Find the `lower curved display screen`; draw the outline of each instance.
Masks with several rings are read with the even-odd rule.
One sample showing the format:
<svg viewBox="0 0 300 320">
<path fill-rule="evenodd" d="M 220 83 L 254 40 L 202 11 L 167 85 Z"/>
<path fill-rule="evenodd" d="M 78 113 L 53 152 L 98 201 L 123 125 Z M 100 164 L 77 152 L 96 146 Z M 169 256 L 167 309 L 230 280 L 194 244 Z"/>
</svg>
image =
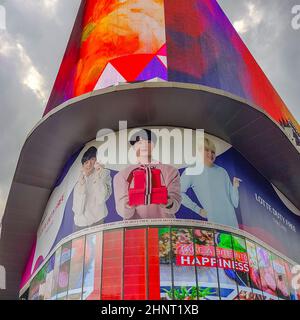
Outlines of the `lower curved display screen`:
<svg viewBox="0 0 300 320">
<path fill-rule="evenodd" d="M 84 231 L 92 227 L 125 221 L 134 223 L 141 220 L 145 227 L 157 219 L 170 219 L 207 222 L 233 230 L 242 230 L 262 241 L 293 261 L 300 262 L 300 255 L 298 250 L 300 221 L 298 210 L 279 192 L 232 146 L 213 136 L 205 135 L 198 142 L 196 132 L 188 129 L 170 128 L 147 128 L 151 131 L 136 129 L 134 133 L 127 130 L 98 136 L 96 140 L 88 143 L 78 152 L 70 158 L 56 184 L 45 211 L 21 285 L 25 285 L 39 267 L 55 269 L 55 262 L 44 263 L 60 241 L 76 232 Z M 156 242 L 146 241 L 150 247 L 144 248 L 140 258 L 153 253 L 153 265 L 146 268 L 159 266 L 161 280 L 151 277 L 145 282 L 147 297 L 151 297 L 150 283 L 155 286 L 154 297 L 169 298 L 210 296 L 226 298 L 249 297 L 250 287 L 269 295 L 283 297 L 278 292 L 281 284 L 276 284 L 276 271 L 286 269 L 271 254 L 244 239 L 228 235 L 221 231 L 203 233 L 199 230 L 180 229 L 179 231 L 159 228 L 140 231 L 141 241 L 151 232 Z M 85 281 L 84 270 L 78 271 L 78 267 L 89 262 L 81 260 L 73 263 L 72 248 L 65 245 L 61 248 L 59 268 L 72 275 L 72 267 L 82 275 L 80 279 L 69 279 L 74 287 L 74 297 L 84 297 L 89 294 L 84 291 L 77 294 L 77 281 Z M 106 292 L 104 279 L 113 275 L 104 269 L 104 276 L 96 281 L 102 281 L 101 296 L 114 298 L 131 296 L 130 286 L 118 296 Z M 118 246 L 117 251 L 123 250 L 122 240 L 130 246 L 130 231 L 125 241 L 120 235 L 119 243 L 104 234 L 104 244 Z M 56 290 L 56 298 L 65 297 L 67 283 L 62 280 L 62 288 Z M 116 260 L 116 267 L 120 262 L 120 272 L 131 267 Z M 258 277 L 258 273 L 267 275 L 268 283 Z M 78 239 L 75 252 L 84 247 Z M 100 297 L 100 283 L 93 295 Z M 177 245 L 177 239 L 185 239 L 185 245 Z M 104 268 L 106 247 L 104 245 L 102 263 Z M 191 152 L 194 137 L 196 153 Z M 196 162 L 199 155 L 203 158 L 201 162 Z M 187 286 L 188 294 L 182 287 Z M 167 241 L 176 241 L 172 245 Z"/>
<path fill-rule="evenodd" d="M 257 300 L 300 299 L 300 292 L 296 292 L 291 285 L 292 274 L 291 267 L 289 263 L 260 245 L 242 236 L 219 230 L 206 228 L 178 226 L 177 227 L 161 226 L 162 227 L 124 228 L 98 232 L 79 237 L 62 245 L 52 256 L 31 282 L 28 299 L 33 300 L 81 300 L 136 300 L 252 300 Z"/>
</svg>

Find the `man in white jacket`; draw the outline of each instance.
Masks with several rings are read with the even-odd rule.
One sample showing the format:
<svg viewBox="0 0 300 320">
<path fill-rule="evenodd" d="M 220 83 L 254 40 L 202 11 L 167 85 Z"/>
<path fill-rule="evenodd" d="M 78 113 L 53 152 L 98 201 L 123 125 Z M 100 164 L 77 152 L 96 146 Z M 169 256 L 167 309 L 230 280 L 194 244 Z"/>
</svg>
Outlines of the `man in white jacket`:
<svg viewBox="0 0 300 320">
<path fill-rule="evenodd" d="M 90 147 L 84 154 L 81 161 L 82 165 L 82 168 L 80 176 L 74 188 L 73 202 L 74 222 L 79 227 L 86 227 L 95 224 L 100 224 L 104 222 L 104 220 L 108 213 L 106 203 L 112 192 L 110 172 L 98 163 L 96 158 L 97 150 L 95 147 Z"/>
</svg>

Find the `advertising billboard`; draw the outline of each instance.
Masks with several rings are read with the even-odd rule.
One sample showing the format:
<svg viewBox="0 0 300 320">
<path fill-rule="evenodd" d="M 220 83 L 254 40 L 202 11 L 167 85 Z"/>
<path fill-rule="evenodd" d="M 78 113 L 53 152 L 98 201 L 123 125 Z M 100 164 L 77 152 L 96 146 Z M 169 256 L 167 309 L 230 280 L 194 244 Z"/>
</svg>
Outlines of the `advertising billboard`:
<svg viewBox="0 0 300 320">
<path fill-rule="evenodd" d="M 203 166 L 199 172 L 190 170 L 196 168 L 185 164 L 192 156 L 181 159 L 171 156 L 168 164 L 160 161 L 161 153 L 156 152 L 158 148 L 167 151 L 162 142 L 170 131 L 156 128 L 138 130 L 133 134 L 128 131 L 129 142 L 124 142 L 134 163 L 111 164 L 106 161 L 109 157 L 103 150 L 106 144 L 112 150 L 111 140 L 89 142 L 68 162 L 57 182 L 49 201 L 39 228 L 31 259 L 24 275 L 24 282 L 37 269 L 53 249 L 61 240 L 74 233 L 96 226 L 127 221 L 138 222 L 145 225 L 151 222 L 166 219 L 173 221 L 206 221 L 220 226 L 220 232 L 214 234 L 195 230 L 192 234 L 184 229 L 170 230 L 162 228 L 159 232 L 161 276 L 166 290 L 171 277 L 163 271 L 165 265 L 181 266 L 179 274 L 199 273 L 198 266 L 209 268 L 211 274 L 209 279 L 198 274 L 198 281 L 205 289 L 205 283 L 215 283 L 217 268 L 220 280 L 223 273 L 233 272 L 232 289 L 235 293 L 246 294 L 251 281 L 260 294 L 263 291 L 273 295 L 277 294 L 276 280 L 285 279 L 284 268 L 276 257 L 266 257 L 259 249 L 255 255 L 251 242 L 247 243 L 237 236 L 232 238 L 221 230 L 222 226 L 246 231 L 269 245 L 294 261 L 300 261 L 298 248 L 300 220 L 293 208 L 283 202 L 271 184 L 238 152 L 228 144 L 213 136 L 205 135 L 203 141 Z M 76 268 L 76 262 L 83 250 L 83 243 L 78 242 L 74 248 L 63 248 L 65 258 L 61 263 L 63 268 Z M 269 264 L 275 264 L 277 273 L 273 275 L 274 288 L 266 291 L 263 277 L 257 275 L 256 267 L 267 268 L 267 260 Z M 179 144 L 174 141 L 167 153 L 179 156 L 176 150 Z M 97 239 L 90 239 L 86 245 L 91 251 Z M 193 263 L 188 254 L 196 252 L 197 259 Z M 84 278 L 87 282 L 87 291 L 92 285 L 91 278 Z M 173 128 L 178 133 L 184 138 L 184 129 Z M 76 279 L 71 279 L 74 289 L 76 295 Z M 94 262 L 90 260 L 85 262 L 93 268 Z M 217 248 L 216 253 L 212 247 L 215 241 Z M 245 256 L 246 250 L 250 252 L 249 258 Z M 215 289 L 210 295 L 218 294 Z M 124 153 L 118 144 L 118 150 Z M 183 149 L 186 153 L 187 149 L 183 144 Z M 146 134 L 143 139 L 141 131 Z M 126 243 L 132 240 L 125 238 Z M 178 287 L 182 286 L 179 280 Z M 118 245 L 113 242 L 112 246 Z"/>
</svg>

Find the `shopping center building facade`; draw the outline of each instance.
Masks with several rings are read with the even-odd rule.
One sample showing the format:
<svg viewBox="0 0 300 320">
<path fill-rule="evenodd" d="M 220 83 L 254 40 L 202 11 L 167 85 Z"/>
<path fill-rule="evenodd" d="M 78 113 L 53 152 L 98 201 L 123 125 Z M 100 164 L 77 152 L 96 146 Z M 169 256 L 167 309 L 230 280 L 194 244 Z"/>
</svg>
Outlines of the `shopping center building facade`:
<svg viewBox="0 0 300 320">
<path fill-rule="evenodd" d="M 22 149 L 10 192 L 3 220 L 0 244 L 0 264 L 6 269 L 6 289 L 0 291 L 0 299 L 54 300 L 106 300 L 110 299 L 169 300 L 299 300 L 300 293 L 294 280 L 293 267 L 300 263 L 300 174 L 299 170 L 300 150 L 299 125 L 252 56 L 215 0 L 167 0 L 117 1 L 83 0 L 51 94 L 42 119 L 29 134 Z M 197 172 L 190 170 L 200 155 L 203 164 Z M 196 157 L 188 149 L 193 143 Z"/>
</svg>

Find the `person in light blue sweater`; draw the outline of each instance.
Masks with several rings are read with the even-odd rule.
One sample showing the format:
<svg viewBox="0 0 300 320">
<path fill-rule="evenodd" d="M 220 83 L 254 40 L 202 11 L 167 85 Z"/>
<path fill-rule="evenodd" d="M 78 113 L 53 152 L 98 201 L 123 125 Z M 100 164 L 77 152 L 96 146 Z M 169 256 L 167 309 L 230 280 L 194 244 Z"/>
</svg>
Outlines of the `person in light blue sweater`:
<svg viewBox="0 0 300 320">
<path fill-rule="evenodd" d="M 213 142 L 206 138 L 204 140 L 204 167 L 203 172 L 199 175 L 187 175 L 185 170 L 181 177 L 181 186 L 182 204 L 210 222 L 229 226 L 235 228 L 239 228 L 235 212 L 235 208 L 237 208 L 239 203 L 239 194 L 238 190 L 241 180 L 238 178 L 234 177 L 232 183 L 226 170 L 221 167 L 214 164 L 216 157 L 216 148 Z M 186 193 L 191 187 L 202 207 L 198 206 Z"/>
</svg>

